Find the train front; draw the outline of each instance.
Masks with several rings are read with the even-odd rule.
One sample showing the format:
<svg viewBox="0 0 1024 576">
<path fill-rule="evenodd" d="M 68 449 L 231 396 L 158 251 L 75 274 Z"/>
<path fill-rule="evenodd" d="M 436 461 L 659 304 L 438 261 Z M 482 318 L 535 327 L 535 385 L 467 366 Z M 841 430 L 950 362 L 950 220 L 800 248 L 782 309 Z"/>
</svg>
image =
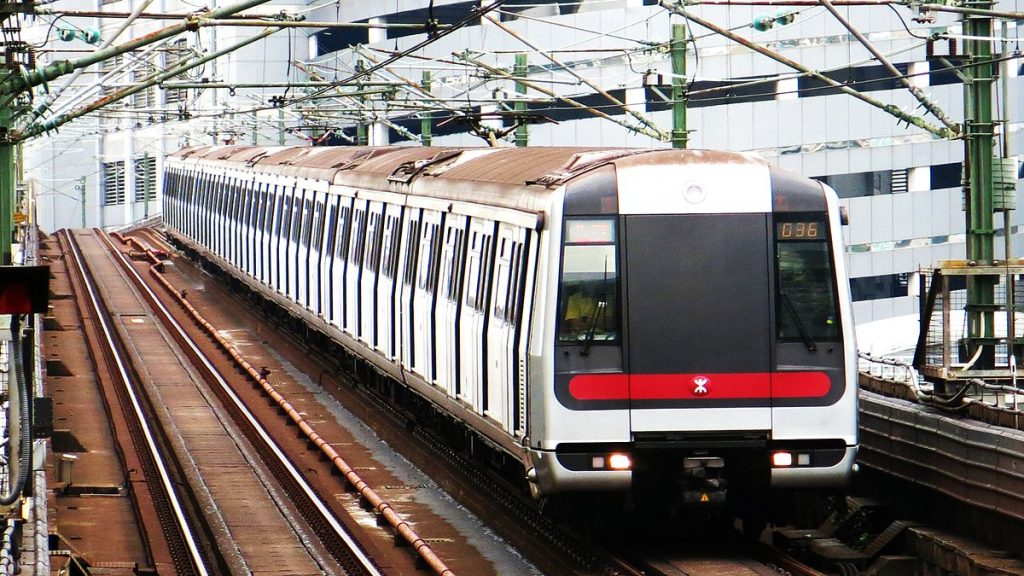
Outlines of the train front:
<svg viewBox="0 0 1024 576">
<path fill-rule="evenodd" d="M 763 494 L 766 488 L 813 488 L 841 486 L 849 479 L 857 450 L 855 345 L 836 194 L 817 182 L 770 167 L 764 161 L 740 154 L 693 151 L 656 151 L 625 157 L 567 181 L 559 234 L 553 234 L 549 255 L 559 263 L 549 267 L 547 310 L 556 310 L 541 333 L 544 353 L 531 358 L 530 434 L 531 478 L 535 495 L 581 491 L 632 491 L 634 499 L 659 498 L 667 491 L 679 494 L 682 501 L 709 502 Z"/>
</svg>

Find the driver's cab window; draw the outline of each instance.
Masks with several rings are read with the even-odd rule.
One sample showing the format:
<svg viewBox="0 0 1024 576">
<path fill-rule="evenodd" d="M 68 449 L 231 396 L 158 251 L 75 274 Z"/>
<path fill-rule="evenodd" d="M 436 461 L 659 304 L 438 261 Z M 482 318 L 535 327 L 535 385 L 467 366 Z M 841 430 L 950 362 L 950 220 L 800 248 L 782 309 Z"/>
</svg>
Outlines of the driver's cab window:
<svg viewBox="0 0 1024 576">
<path fill-rule="evenodd" d="M 565 229 L 559 303 L 559 342 L 592 342 L 596 343 L 617 341 L 619 337 L 617 259 L 615 218 L 572 218 L 565 221 Z"/>
</svg>

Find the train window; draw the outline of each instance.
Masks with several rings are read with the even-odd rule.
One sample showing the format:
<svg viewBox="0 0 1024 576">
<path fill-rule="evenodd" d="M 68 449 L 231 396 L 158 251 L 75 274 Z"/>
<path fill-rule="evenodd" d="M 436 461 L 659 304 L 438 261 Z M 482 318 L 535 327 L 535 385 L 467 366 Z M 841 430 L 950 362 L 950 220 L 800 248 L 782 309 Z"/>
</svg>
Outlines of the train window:
<svg viewBox="0 0 1024 576">
<path fill-rule="evenodd" d="M 306 247 L 310 246 L 311 241 L 313 218 L 314 214 L 312 200 L 306 199 L 303 204 L 304 208 L 303 213 L 301 235 L 300 240 L 302 245 Z"/>
<path fill-rule="evenodd" d="M 325 247 L 327 259 L 329 260 L 334 258 L 337 226 L 337 209 L 335 205 L 330 205 L 328 211 L 325 224 L 327 235 Z"/>
<path fill-rule="evenodd" d="M 292 198 L 288 196 L 284 196 L 283 214 L 282 215 L 281 220 L 280 239 L 285 240 L 289 239 L 292 220 L 291 216 L 292 212 Z"/>
<path fill-rule="evenodd" d="M 465 305 L 475 310 L 477 309 L 478 298 L 478 294 L 477 290 L 479 279 L 480 258 L 479 253 L 476 249 L 476 232 L 472 234 L 473 239 L 471 242 L 471 250 L 468 258 L 467 269 L 467 284 L 465 292 Z"/>
<path fill-rule="evenodd" d="M 523 264 L 522 260 L 523 250 L 523 244 L 518 242 L 513 242 L 511 253 L 511 283 L 509 290 L 508 304 L 506 314 L 506 319 L 510 325 L 514 326 L 518 325 L 521 305 Z"/>
<path fill-rule="evenodd" d="M 445 287 L 445 297 L 452 302 L 457 302 L 459 298 L 459 289 L 463 278 L 462 273 L 463 269 L 462 262 L 464 231 L 458 228 L 449 228 L 446 240 L 445 256 L 443 264 L 447 270 L 447 281 Z"/>
<path fill-rule="evenodd" d="M 496 278 L 493 309 L 493 313 L 494 317 L 507 322 L 507 315 L 509 292 L 510 270 L 510 261 L 508 257 L 507 250 L 509 242 L 505 238 L 501 238 L 500 242 L 499 255 L 496 267 Z"/>
<path fill-rule="evenodd" d="M 317 202 L 315 206 L 315 211 L 313 239 L 313 245 L 318 251 L 323 249 L 324 217 L 324 204 L 321 202 Z"/>
<path fill-rule="evenodd" d="M 487 290 L 489 285 L 491 266 L 491 252 L 493 238 L 489 235 L 481 235 L 480 267 L 479 272 L 480 279 L 477 283 L 477 309 L 481 311 L 485 310 L 487 303 Z"/>
<path fill-rule="evenodd" d="M 437 260 L 436 255 L 438 244 L 437 225 L 429 222 L 423 229 L 423 234 L 420 245 L 420 265 L 418 279 L 418 287 L 429 293 L 433 293 L 436 285 L 436 278 Z"/>
<path fill-rule="evenodd" d="M 351 207 L 347 206 L 342 206 L 339 217 L 338 246 L 336 253 L 340 258 L 345 259 L 348 254 L 350 242 L 351 218 Z"/>
<path fill-rule="evenodd" d="M 415 257 L 418 253 L 420 222 L 412 218 L 408 224 L 405 246 L 405 252 L 404 256 L 405 264 L 403 282 L 406 286 L 412 286 L 414 280 L 416 276 L 416 259 Z"/>
<path fill-rule="evenodd" d="M 302 231 L 303 215 L 303 207 L 301 198 L 297 197 L 293 199 L 292 208 L 291 237 L 291 243 L 298 245 Z M 298 194 L 298 190 L 295 190 L 296 194 Z"/>
<path fill-rule="evenodd" d="M 381 234 L 382 227 L 380 224 L 381 218 L 381 214 L 376 212 L 371 212 L 369 216 L 369 223 L 367 235 L 367 267 L 370 271 L 375 272 L 379 270 L 381 247 Z"/>
<path fill-rule="evenodd" d="M 274 184 L 272 195 L 271 194 L 272 202 L 271 206 L 272 210 L 272 236 L 280 237 L 282 223 L 283 197 L 278 195 L 278 187 Z"/>
<path fill-rule="evenodd" d="M 384 276 L 388 278 L 394 278 L 397 270 L 398 254 L 399 247 L 398 245 L 399 235 L 397 230 L 399 221 L 398 217 L 388 215 L 386 221 L 383 237 L 382 246 L 383 251 L 381 268 Z"/>
<path fill-rule="evenodd" d="M 349 258 L 352 263 L 360 267 L 363 261 L 365 242 L 366 214 L 364 210 L 356 209 L 353 215 L 352 240 L 350 254 Z"/>
<path fill-rule="evenodd" d="M 776 223 L 777 296 L 776 301 L 777 333 L 779 341 L 837 341 L 839 337 L 839 323 L 836 304 L 837 299 L 827 225 L 823 219 L 805 218 L 798 220 L 787 219 Z"/>
<path fill-rule="evenodd" d="M 565 221 L 566 234 L 563 249 L 562 274 L 560 292 L 559 340 L 563 342 L 588 341 L 597 343 L 618 341 L 619 335 L 619 319 L 616 305 L 618 301 L 618 280 L 616 246 L 616 221 L 612 218 L 572 218 Z"/>
</svg>

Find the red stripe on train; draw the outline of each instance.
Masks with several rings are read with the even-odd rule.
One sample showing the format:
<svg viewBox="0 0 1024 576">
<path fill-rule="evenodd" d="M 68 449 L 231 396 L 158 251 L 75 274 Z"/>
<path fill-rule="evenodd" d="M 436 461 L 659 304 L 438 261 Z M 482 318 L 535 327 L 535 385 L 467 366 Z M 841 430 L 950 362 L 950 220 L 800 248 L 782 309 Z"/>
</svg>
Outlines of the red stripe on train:
<svg viewBox="0 0 1024 576">
<path fill-rule="evenodd" d="M 646 374 L 583 374 L 575 376 L 569 381 L 569 393 L 577 400 L 655 400 L 797 398 L 818 398 L 827 395 L 830 389 L 830 380 L 825 372 L 773 372 L 768 373 Z"/>
</svg>

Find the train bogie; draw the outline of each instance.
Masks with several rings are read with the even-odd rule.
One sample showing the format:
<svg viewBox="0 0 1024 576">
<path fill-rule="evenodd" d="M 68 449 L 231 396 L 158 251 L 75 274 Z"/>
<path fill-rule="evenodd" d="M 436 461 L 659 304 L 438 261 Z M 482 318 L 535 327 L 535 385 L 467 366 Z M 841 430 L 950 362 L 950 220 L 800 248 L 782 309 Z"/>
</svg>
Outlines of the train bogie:
<svg viewBox="0 0 1024 576">
<path fill-rule="evenodd" d="M 836 196 L 820 184 L 773 169 L 761 160 L 737 154 L 689 151 L 533 149 L 525 150 L 340 149 L 317 151 L 230 149 L 191 149 L 169 158 L 165 183 L 165 221 L 171 234 L 328 334 L 381 373 L 386 373 L 496 448 L 521 462 L 533 494 L 634 489 L 660 474 L 703 476 L 722 465 L 724 477 L 767 488 L 835 486 L 848 479 L 857 449 L 855 355 Z"/>
</svg>

